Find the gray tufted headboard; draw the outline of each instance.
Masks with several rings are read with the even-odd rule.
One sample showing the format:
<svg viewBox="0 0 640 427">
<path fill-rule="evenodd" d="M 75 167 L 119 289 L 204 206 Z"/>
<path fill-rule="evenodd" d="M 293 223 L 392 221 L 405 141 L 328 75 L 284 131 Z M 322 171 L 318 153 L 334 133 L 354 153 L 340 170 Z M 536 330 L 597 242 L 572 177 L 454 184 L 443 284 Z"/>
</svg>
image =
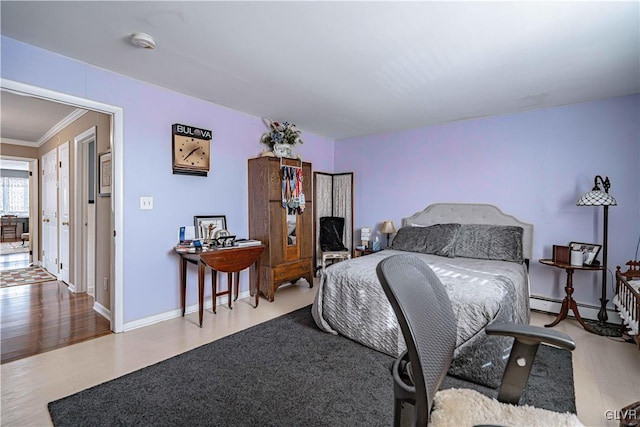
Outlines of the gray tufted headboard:
<svg viewBox="0 0 640 427">
<path fill-rule="evenodd" d="M 402 226 L 410 226 L 413 224 L 425 226 L 450 223 L 505 225 L 519 226 L 523 228 L 523 254 L 525 259 L 531 260 L 533 251 L 533 234 L 534 228 L 533 224 L 525 223 L 520 221 L 512 215 L 507 215 L 494 205 L 486 204 L 442 203 L 437 203 L 429 206 L 422 211 L 418 212 L 413 215 L 402 220 Z"/>
</svg>

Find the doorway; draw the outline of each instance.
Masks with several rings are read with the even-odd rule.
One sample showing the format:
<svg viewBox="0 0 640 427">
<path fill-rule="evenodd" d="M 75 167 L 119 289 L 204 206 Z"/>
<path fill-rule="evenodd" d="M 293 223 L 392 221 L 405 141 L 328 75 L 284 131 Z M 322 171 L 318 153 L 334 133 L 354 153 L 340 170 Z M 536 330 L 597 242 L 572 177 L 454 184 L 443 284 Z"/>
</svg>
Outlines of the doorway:
<svg viewBox="0 0 640 427">
<path fill-rule="evenodd" d="M 74 213 L 77 220 L 74 229 L 75 239 L 74 243 L 75 275 L 75 284 L 76 292 L 84 292 L 95 298 L 95 265 L 96 237 L 95 228 L 96 212 L 95 193 L 96 171 L 95 167 L 96 161 L 96 127 L 93 126 L 75 137 L 73 147 L 75 162 L 74 176 L 76 177 L 76 187 Z"/>
<path fill-rule="evenodd" d="M 109 296 L 110 300 L 110 315 L 111 331 L 116 332 L 123 332 L 123 249 L 122 234 L 115 232 L 123 227 L 122 166 L 123 132 L 123 112 L 121 108 L 33 86 L 13 81 L 2 79 L 0 88 L 25 96 L 44 99 L 106 114 L 111 117 L 111 128 L 110 147 L 112 155 L 113 174 L 112 179 L 112 195 L 109 201 L 110 209 L 110 228 L 114 234 L 110 239 L 111 255 L 110 260 L 111 280 Z"/>
<path fill-rule="evenodd" d="M 15 230 L 2 236 L 0 264 L 0 270 L 6 270 L 28 266 L 31 262 L 31 248 L 32 240 L 30 236 L 33 218 L 38 213 L 37 179 L 38 175 L 37 160 L 15 156 L 11 157 L 0 155 L 0 185 L 2 186 L 0 208 L 2 215 L 13 215 L 13 221 L 15 225 Z"/>
<path fill-rule="evenodd" d="M 3 203 L 3 208 L 11 205 L 12 212 L 21 213 L 28 209 L 35 224 L 42 223 L 42 256 L 36 255 L 36 261 L 42 260 L 43 267 L 31 264 L 28 253 L 5 254 L 4 244 L 0 260 L 2 279 L 0 287 L 0 300 L 2 307 L 0 325 L 1 346 L 0 363 L 6 363 L 99 337 L 111 333 L 110 321 L 96 305 L 95 297 L 87 293 L 74 291 L 69 272 L 69 239 L 71 219 L 69 202 L 70 198 L 69 141 L 43 153 L 40 163 L 43 169 L 38 173 L 38 159 L 31 160 L 36 172 L 29 177 L 28 162 L 6 162 L 4 158 L 0 163 L 3 176 L 13 175 L 15 179 L 3 188 L 3 194 L 10 203 Z M 19 191 L 8 194 L 8 190 L 23 190 L 25 174 L 28 180 L 33 180 L 35 185 L 42 179 L 41 195 L 36 190 L 27 194 Z M 85 177 L 79 176 L 75 181 L 78 186 L 88 188 Z M 43 202 L 40 210 L 36 205 L 40 198 Z M 34 199 L 34 204 L 26 203 L 24 199 Z M 25 248 L 28 252 L 30 242 L 26 241 Z M 38 215 L 40 211 L 44 212 L 39 222 Z M 16 172 L 19 165 L 22 169 Z"/>
</svg>

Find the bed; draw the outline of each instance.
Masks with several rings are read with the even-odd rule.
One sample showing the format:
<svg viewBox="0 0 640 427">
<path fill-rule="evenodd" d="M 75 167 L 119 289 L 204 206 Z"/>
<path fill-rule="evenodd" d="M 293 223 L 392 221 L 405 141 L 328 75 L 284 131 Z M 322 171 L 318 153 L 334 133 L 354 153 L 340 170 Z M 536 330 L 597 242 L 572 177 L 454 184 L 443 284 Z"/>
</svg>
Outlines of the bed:
<svg viewBox="0 0 640 427">
<path fill-rule="evenodd" d="M 622 272 L 619 265 L 616 269 L 616 293 L 613 300 L 615 306 L 622 320 L 626 331 L 635 342 L 640 351 L 640 261 L 630 261 L 625 264 L 629 267 L 626 272 Z"/>
<path fill-rule="evenodd" d="M 533 226 L 504 213 L 494 205 L 472 204 L 438 203 L 402 220 L 402 226 L 396 235 L 390 249 L 334 264 L 324 272 L 312 309 L 313 316 L 319 328 L 330 333 L 343 335 L 364 345 L 395 357 L 399 355 L 406 347 L 394 313 L 377 279 L 375 268 L 382 259 L 395 254 L 411 252 L 426 262 L 436 273 L 447 290 L 458 322 L 455 355 L 449 373 L 458 377 L 495 388 L 499 385 L 512 339 L 507 337 L 487 336 L 484 332 L 484 327 L 494 322 L 512 322 L 526 324 L 530 321 L 528 263 L 532 255 L 533 245 Z"/>
</svg>

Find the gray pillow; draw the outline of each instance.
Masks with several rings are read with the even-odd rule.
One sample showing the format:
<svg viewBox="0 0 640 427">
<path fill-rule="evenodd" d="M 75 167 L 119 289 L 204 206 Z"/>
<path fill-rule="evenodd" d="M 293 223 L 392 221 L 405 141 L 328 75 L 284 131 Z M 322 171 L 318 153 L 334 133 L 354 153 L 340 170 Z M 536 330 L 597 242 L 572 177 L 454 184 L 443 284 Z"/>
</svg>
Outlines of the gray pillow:
<svg viewBox="0 0 640 427">
<path fill-rule="evenodd" d="M 403 227 L 399 230 L 391 245 L 392 249 L 430 254 L 450 257 L 454 256 L 454 247 L 455 237 L 461 224 L 438 224 L 426 227 L 422 226 Z"/>
<path fill-rule="evenodd" d="M 523 228 L 516 226 L 506 226 L 475 224 L 463 224 L 460 229 L 457 235 L 454 250 L 455 257 L 461 257 L 481 259 L 510 261 L 519 263 L 523 262 L 523 255 L 522 242 Z"/>
<path fill-rule="evenodd" d="M 438 224 L 427 227 L 424 228 L 426 235 L 425 247 L 421 252 L 428 254 L 450 257 L 455 257 L 454 249 L 456 236 L 462 224 L 452 223 L 449 224 Z"/>
<path fill-rule="evenodd" d="M 398 231 L 391 245 L 391 249 L 414 252 L 422 252 L 426 245 L 426 234 L 423 227 L 401 227 Z"/>
</svg>

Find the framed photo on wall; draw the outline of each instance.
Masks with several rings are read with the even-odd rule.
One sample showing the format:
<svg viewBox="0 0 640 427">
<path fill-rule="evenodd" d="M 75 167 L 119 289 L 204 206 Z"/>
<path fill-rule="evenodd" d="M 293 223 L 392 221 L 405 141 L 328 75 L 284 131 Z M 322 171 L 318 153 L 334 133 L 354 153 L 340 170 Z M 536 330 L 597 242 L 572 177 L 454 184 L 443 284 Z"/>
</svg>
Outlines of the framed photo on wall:
<svg viewBox="0 0 640 427">
<path fill-rule="evenodd" d="M 583 264 L 588 266 L 594 265 L 594 261 L 595 261 L 598 254 L 602 247 L 601 245 L 590 243 L 575 242 L 571 242 L 570 245 L 571 251 L 580 251 L 586 254 Z"/>
<path fill-rule="evenodd" d="M 112 191 L 112 167 L 111 152 L 107 152 L 98 155 L 98 179 L 99 187 L 98 192 L 99 196 L 110 196 Z"/>
<path fill-rule="evenodd" d="M 200 215 L 198 216 L 194 216 L 195 238 L 198 239 L 213 240 L 216 231 L 221 230 L 227 230 L 226 215 Z"/>
</svg>

